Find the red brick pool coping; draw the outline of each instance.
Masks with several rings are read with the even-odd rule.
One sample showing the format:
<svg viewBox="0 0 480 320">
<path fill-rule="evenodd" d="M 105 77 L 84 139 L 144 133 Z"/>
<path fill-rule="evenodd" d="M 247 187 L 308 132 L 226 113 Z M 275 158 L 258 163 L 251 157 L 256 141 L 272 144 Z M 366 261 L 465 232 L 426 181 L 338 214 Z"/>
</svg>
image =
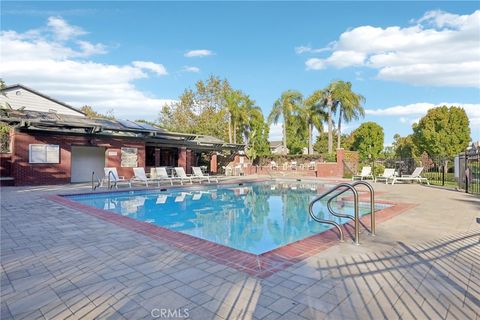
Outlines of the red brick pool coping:
<svg viewBox="0 0 480 320">
<path fill-rule="evenodd" d="M 338 233 L 332 229 L 289 244 L 259 255 L 252 254 L 178 232 L 137 220 L 131 218 L 76 202 L 59 195 L 50 195 L 48 199 L 133 231 L 203 257 L 258 277 L 265 278 L 296 263 L 321 252 L 339 243 Z M 399 203 L 377 200 L 376 203 L 393 205 L 376 212 L 376 223 L 378 224 L 390 219 L 416 206 L 415 204 Z M 342 226 L 344 231 L 347 236 L 352 233 L 353 227 L 352 223 L 348 223 Z M 361 218 L 361 224 L 370 226 L 369 215 Z M 365 197 L 360 197 L 362 201 L 369 200 Z"/>
</svg>

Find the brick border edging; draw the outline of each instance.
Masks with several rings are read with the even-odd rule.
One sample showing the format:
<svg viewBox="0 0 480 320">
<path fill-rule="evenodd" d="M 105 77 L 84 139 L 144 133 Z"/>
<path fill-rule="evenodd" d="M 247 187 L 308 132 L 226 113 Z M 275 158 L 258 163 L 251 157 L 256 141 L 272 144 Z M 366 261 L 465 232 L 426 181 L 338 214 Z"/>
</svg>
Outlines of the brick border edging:
<svg viewBox="0 0 480 320">
<path fill-rule="evenodd" d="M 195 254 L 260 278 L 265 278 L 294 264 L 315 255 L 339 243 L 337 232 L 331 229 L 288 244 L 259 255 L 249 253 L 175 231 L 159 226 L 140 221 L 101 209 L 82 204 L 68 199 L 60 195 L 48 195 L 47 199 L 91 215 L 129 230 L 139 233 L 190 253 Z M 416 204 L 404 203 L 396 203 L 381 200 L 376 202 L 382 204 L 388 204 L 392 206 L 376 212 L 376 222 L 381 223 L 394 217 L 416 206 Z M 353 221 L 341 226 L 347 235 L 352 233 Z M 370 220 L 368 214 L 359 219 L 364 226 Z"/>
</svg>

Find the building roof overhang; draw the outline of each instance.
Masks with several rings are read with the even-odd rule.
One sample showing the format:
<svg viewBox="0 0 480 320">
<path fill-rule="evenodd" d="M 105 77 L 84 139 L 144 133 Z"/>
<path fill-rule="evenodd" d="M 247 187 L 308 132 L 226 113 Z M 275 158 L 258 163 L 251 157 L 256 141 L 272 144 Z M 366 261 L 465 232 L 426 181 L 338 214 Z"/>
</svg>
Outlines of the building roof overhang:
<svg viewBox="0 0 480 320">
<path fill-rule="evenodd" d="M 49 113 L 30 111 L 20 111 L 16 110 L 8 113 L 0 115 L 0 121 L 8 124 L 22 131 L 41 131 L 50 133 L 84 135 L 113 136 L 135 137 L 144 139 L 148 145 L 153 145 L 177 147 L 186 147 L 190 149 L 202 151 L 220 151 L 224 150 L 239 151 L 245 148 L 245 144 L 232 144 L 226 143 L 222 140 L 211 136 L 185 133 L 172 132 L 147 124 L 125 120 L 93 119 L 82 117 L 60 115 L 53 113 Z"/>
</svg>

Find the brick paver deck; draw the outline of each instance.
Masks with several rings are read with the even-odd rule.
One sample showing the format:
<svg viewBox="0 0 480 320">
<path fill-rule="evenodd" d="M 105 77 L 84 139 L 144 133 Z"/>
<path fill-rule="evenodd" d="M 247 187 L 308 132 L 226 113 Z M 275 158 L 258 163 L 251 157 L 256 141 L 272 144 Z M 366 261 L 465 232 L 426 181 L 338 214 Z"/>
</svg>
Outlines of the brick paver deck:
<svg viewBox="0 0 480 320">
<path fill-rule="evenodd" d="M 362 246 L 355 246 L 349 242 L 339 244 L 295 264 L 266 278 L 258 278 L 203 257 L 49 200 L 45 196 L 77 186 L 66 186 L 51 188 L 1 188 L 1 319 L 93 319 L 151 319 L 156 316 L 166 315 L 195 319 L 448 319 L 480 319 L 480 230 L 474 219 L 480 212 L 480 199 L 459 193 L 414 185 L 387 186 L 378 184 L 374 187 L 383 193 L 381 198 L 417 204 L 414 208 L 379 225 L 375 239 L 362 234 Z"/>
</svg>

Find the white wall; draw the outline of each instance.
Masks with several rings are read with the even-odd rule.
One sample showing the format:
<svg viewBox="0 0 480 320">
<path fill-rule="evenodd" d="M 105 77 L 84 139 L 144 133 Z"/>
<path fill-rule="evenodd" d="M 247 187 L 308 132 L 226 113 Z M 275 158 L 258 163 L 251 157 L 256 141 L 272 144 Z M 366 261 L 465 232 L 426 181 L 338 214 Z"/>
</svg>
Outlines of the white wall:
<svg viewBox="0 0 480 320">
<path fill-rule="evenodd" d="M 43 112 L 50 112 L 55 111 L 59 114 L 73 115 L 78 116 L 83 116 L 83 114 L 71 109 L 64 106 L 51 100 L 45 98 L 22 88 L 16 87 L 4 90 L 4 95 L 0 95 L 0 102 L 8 102 L 13 109 L 18 109 L 24 106 L 26 110 L 38 111 Z"/>
</svg>

